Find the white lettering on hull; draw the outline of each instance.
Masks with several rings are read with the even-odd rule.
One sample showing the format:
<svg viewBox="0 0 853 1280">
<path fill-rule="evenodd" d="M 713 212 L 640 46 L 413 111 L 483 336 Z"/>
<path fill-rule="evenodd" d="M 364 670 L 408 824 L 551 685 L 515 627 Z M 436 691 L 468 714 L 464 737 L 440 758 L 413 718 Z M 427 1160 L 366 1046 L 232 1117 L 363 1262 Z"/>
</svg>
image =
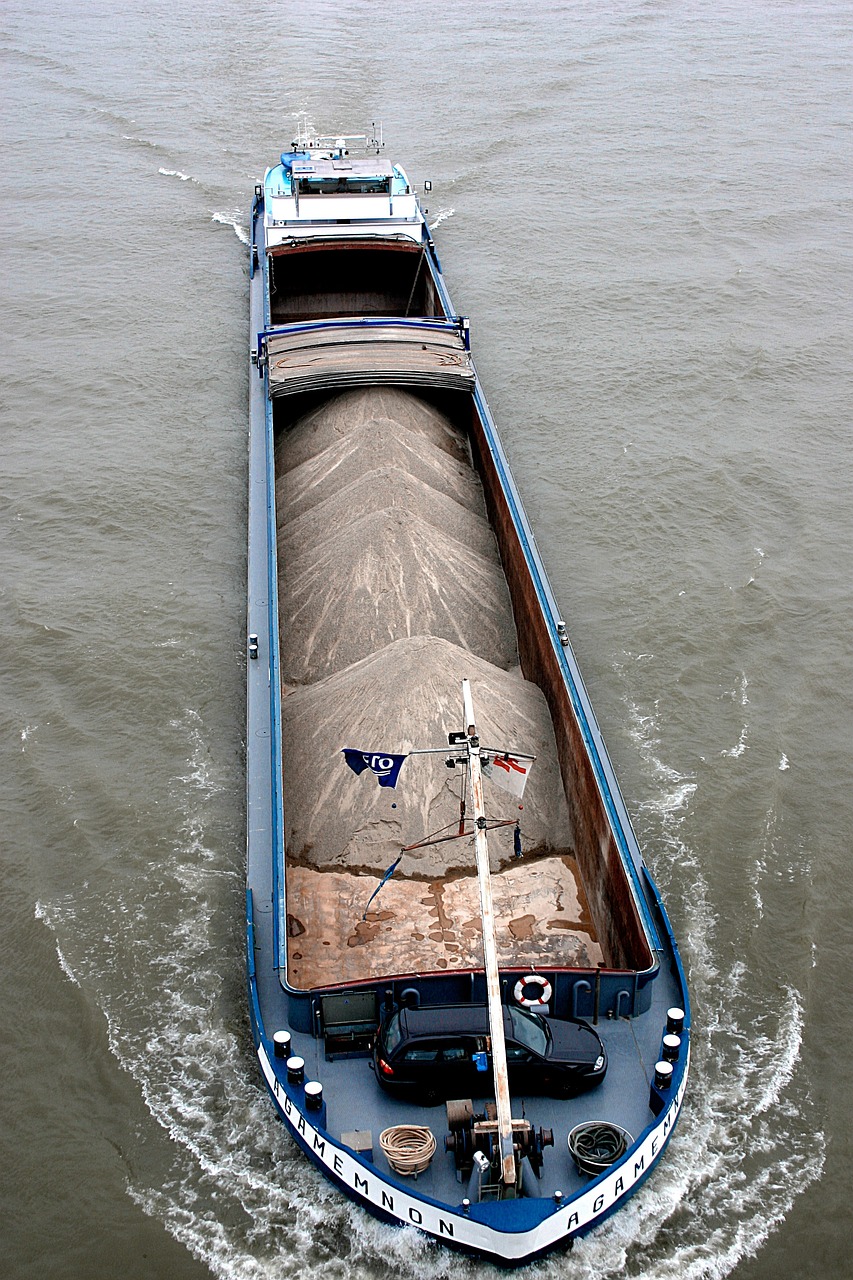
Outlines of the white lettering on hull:
<svg viewBox="0 0 853 1280">
<path fill-rule="evenodd" d="M 592 1226 L 598 1218 L 613 1209 L 653 1167 L 677 1118 L 684 1095 L 689 1059 L 679 1088 L 667 1110 L 630 1158 L 617 1165 L 606 1177 L 553 1210 L 546 1219 L 527 1231 L 500 1231 L 449 1209 L 441 1209 L 388 1183 L 378 1171 L 367 1170 L 350 1152 L 316 1130 L 279 1083 L 263 1044 L 257 1050 L 263 1074 L 282 1113 L 295 1134 L 305 1143 L 314 1159 L 351 1190 L 354 1198 L 394 1217 L 401 1224 L 413 1223 L 430 1235 L 450 1240 L 474 1250 L 516 1262 L 549 1248 L 565 1237 Z"/>
</svg>

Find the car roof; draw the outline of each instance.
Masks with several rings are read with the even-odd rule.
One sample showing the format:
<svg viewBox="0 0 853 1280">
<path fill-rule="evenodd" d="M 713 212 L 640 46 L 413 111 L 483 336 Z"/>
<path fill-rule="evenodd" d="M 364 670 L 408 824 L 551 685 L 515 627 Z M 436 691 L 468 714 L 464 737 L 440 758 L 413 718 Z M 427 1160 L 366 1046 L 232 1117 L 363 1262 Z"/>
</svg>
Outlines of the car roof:
<svg viewBox="0 0 853 1280">
<path fill-rule="evenodd" d="M 465 1034 L 483 1035 L 489 1032 L 489 1023 L 487 1009 L 485 1005 L 462 1004 L 458 1005 L 430 1006 L 422 1008 L 403 1008 L 400 1012 L 400 1022 L 406 1036 L 415 1036 Z M 504 1009 L 504 1021 L 508 1014 Z"/>
</svg>

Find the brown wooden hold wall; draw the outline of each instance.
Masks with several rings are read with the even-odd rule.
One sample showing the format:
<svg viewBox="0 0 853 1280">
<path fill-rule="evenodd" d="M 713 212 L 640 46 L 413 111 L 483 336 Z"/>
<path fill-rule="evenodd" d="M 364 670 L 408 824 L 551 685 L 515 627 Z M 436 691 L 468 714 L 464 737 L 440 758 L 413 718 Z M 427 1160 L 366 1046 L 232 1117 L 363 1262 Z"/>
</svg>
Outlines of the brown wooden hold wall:
<svg viewBox="0 0 853 1280">
<path fill-rule="evenodd" d="M 497 539 L 513 605 L 523 674 L 542 689 L 550 708 L 573 832 L 574 846 L 594 925 L 608 967 L 641 971 L 651 969 L 653 961 L 631 889 L 541 607 L 476 407 L 471 397 L 468 427 L 475 464 L 482 480 L 488 510 Z M 329 316 L 376 315 L 444 316 L 430 265 L 420 244 L 379 240 L 366 242 L 305 242 L 277 247 L 271 255 L 273 323 L 285 323 Z"/>
<path fill-rule="evenodd" d="M 596 930 L 609 967 L 643 971 L 651 967 L 653 959 L 587 751 L 561 671 L 531 575 L 490 450 L 486 444 L 482 423 L 472 400 L 470 433 L 475 462 L 483 483 L 489 515 L 495 531 L 512 600 L 518 636 L 519 653 L 524 677 L 540 686 L 550 707 L 572 826 L 576 854 Z"/>
<path fill-rule="evenodd" d="M 331 246 L 321 240 L 301 241 L 293 246 L 286 244 L 270 250 L 271 288 L 270 292 L 272 324 L 281 324 L 316 319 L 369 315 L 408 316 L 434 316 L 443 314 L 423 247 L 413 242 L 378 240 L 338 241 Z"/>
</svg>

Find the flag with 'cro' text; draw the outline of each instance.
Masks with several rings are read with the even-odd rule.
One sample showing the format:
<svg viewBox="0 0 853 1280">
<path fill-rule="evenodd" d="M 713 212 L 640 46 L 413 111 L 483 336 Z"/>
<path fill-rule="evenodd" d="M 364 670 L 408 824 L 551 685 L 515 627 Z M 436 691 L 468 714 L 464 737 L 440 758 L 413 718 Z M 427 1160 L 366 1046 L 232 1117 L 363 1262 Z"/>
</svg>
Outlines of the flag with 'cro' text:
<svg viewBox="0 0 853 1280">
<path fill-rule="evenodd" d="M 395 789 L 401 767 L 408 755 L 377 752 L 368 752 L 347 748 L 342 748 L 346 763 L 357 775 L 369 769 L 377 779 L 380 786 Z"/>
</svg>

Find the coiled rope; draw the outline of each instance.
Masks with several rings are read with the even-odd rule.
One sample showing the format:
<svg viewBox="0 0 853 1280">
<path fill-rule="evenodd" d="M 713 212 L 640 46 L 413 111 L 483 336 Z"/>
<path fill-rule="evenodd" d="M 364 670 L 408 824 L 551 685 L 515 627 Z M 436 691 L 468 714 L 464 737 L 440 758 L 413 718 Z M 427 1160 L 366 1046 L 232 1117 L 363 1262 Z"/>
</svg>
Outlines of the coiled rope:
<svg viewBox="0 0 853 1280">
<path fill-rule="evenodd" d="M 384 1130 L 380 1135 L 380 1146 L 393 1170 L 403 1176 L 410 1176 L 426 1171 L 436 1150 L 436 1140 L 429 1127 L 413 1125 L 397 1125 Z"/>
<path fill-rule="evenodd" d="M 592 1121 L 581 1124 L 572 1129 L 568 1137 L 569 1151 L 581 1171 L 596 1176 L 623 1156 L 633 1142 L 633 1136 L 616 1124 Z"/>
</svg>

